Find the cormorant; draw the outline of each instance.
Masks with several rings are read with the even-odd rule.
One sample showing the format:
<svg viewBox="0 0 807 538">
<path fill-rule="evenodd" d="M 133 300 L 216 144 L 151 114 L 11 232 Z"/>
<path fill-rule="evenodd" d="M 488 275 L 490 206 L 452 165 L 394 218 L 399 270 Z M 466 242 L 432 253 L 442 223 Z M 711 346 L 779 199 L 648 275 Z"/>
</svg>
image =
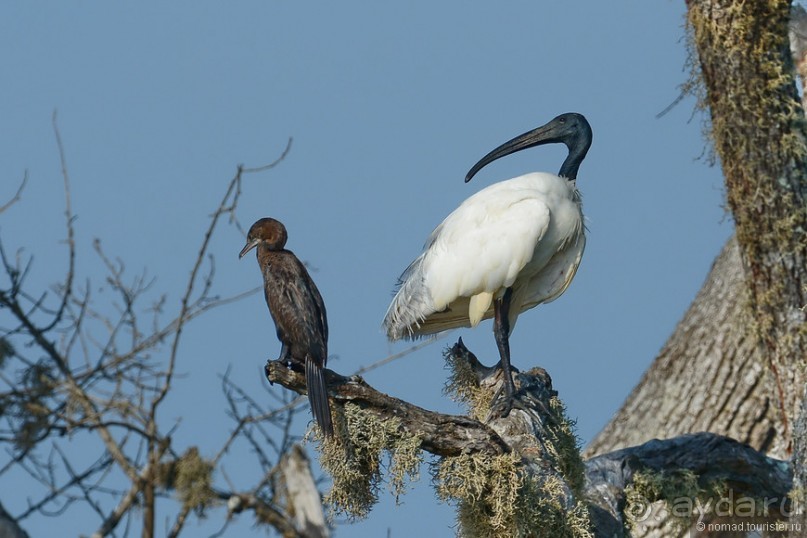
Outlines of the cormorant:
<svg viewBox="0 0 807 538">
<path fill-rule="evenodd" d="M 297 365 L 304 367 L 309 400 L 314 418 L 324 434 L 329 437 L 334 434 L 324 373 L 327 359 L 328 324 L 324 302 L 315 284 L 304 266 L 294 253 L 284 248 L 288 237 L 286 229 L 282 223 L 272 218 L 262 218 L 255 222 L 248 232 L 246 244 L 240 253 L 239 258 L 257 246 L 257 260 L 263 276 L 265 298 L 276 327 L 277 336 L 282 345 L 279 358 L 290 367 Z"/>
</svg>

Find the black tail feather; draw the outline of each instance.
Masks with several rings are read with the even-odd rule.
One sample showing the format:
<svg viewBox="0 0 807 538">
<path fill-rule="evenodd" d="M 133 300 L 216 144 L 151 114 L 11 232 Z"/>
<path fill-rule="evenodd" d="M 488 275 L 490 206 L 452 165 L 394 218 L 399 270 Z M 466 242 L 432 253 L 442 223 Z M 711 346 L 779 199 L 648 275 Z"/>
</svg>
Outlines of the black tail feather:
<svg viewBox="0 0 807 538">
<path fill-rule="evenodd" d="M 308 359 L 305 363 L 306 382 L 309 400 L 313 416 L 316 422 L 324 434 L 328 437 L 333 437 L 333 428 L 327 389 L 325 381 L 324 371 L 315 361 Z"/>
</svg>

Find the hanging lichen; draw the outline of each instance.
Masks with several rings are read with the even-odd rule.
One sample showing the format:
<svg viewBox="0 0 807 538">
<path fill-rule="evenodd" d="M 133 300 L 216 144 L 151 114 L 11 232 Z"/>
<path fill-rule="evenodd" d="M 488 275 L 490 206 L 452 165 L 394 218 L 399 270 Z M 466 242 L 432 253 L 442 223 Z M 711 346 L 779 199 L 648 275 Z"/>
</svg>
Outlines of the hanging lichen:
<svg viewBox="0 0 807 538">
<path fill-rule="evenodd" d="M 42 359 L 26 368 L 20 378 L 21 390 L 16 393 L 12 392 L 7 397 L 0 400 L 0 405 L 3 415 L 7 416 L 14 425 L 13 436 L 15 448 L 19 450 L 29 450 L 48 435 L 53 413 L 49 401 L 57 387 L 57 382 L 50 365 Z"/>
<path fill-rule="evenodd" d="M 592 536 L 586 507 L 578 502 L 570 509 L 566 509 L 568 492 L 564 484 L 558 477 L 550 475 L 540 483 L 526 474 L 520 457 L 514 453 L 493 456 L 476 453 L 442 459 L 435 474 L 437 494 L 442 501 L 457 503 L 458 535 L 465 538 L 500 536 L 547 538 L 587 538 Z"/>
<path fill-rule="evenodd" d="M 555 463 L 555 467 L 566 480 L 576 497 L 580 498 L 583 492 L 585 467 L 580 452 L 580 442 L 575 432 L 575 421 L 567 417 L 565 406 L 559 398 L 553 397 L 550 401 L 550 410 L 554 419 L 550 421 L 546 428 L 547 438 L 544 444 Z"/>
<path fill-rule="evenodd" d="M 215 496 L 212 490 L 212 476 L 214 465 L 209 461 L 203 459 L 200 455 L 197 447 L 191 447 L 177 460 L 173 470 L 173 484 L 178 496 L 184 507 L 192 509 L 200 516 L 204 516 L 204 510 L 213 503 Z"/>
<path fill-rule="evenodd" d="M 476 374 L 470 362 L 463 355 L 453 352 L 453 348 L 449 347 L 444 351 L 444 357 L 449 374 L 444 386 L 443 392 L 455 401 L 466 405 L 470 416 L 480 421 L 484 420 L 489 411 L 493 396 L 492 391 L 481 388 Z"/>
<path fill-rule="evenodd" d="M 567 416 L 565 407 L 559 397 L 553 396 L 548 399 L 549 416 L 544 420 L 541 447 L 544 453 L 543 457 L 552 460 L 554 468 L 560 472 L 575 494 L 579 496 L 582 492 L 584 479 L 584 466 L 580 453 L 579 439 L 575 433 L 575 422 Z M 456 401 L 466 404 L 470 415 L 479 420 L 483 420 L 488 416 L 493 398 L 491 387 L 482 387 L 472 366 L 465 356 L 453 352 L 453 348 L 448 348 L 444 355 L 450 373 L 443 391 Z M 537 372 L 529 371 L 527 376 L 538 376 Z"/>
<path fill-rule="evenodd" d="M 519 445 L 510 453 L 496 456 L 476 453 L 444 458 L 437 466 L 435 480 L 438 498 L 457 504 L 458 534 L 463 537 L 503 536 L 544 537 L 591 537 L 587 506 L 583 502 L 570 500 L 581 497 L 584 483 L 584 468 L 580 453 L 579 440 L 574 432 L 574 421 L 567 417 L 562 402 L 548 390 L 542 405 L 548 412 L 547 416 L 536 420 L 541 430 L 534 435 L 521 435 Z M 450 374 L 444 391 L 454 399 L 467 405 L 471 416 L 483 421 L 489 414 L 494 393 L 492 386 L 480 386 L 476 371 L 467 357 L 449 348 L 445 355 Z M 529 464 L 515 449 L 530 453 L 530 459 L 538 459 L 561 475 L 546 474 L 533 469 L 529 475 L 526 468 Z M 527 377 L 540 377 L 539 371 L 526 372 Z"/>
<path fill-rule="evenodd" d="M 726 489 L 725 482 L 717 481 L 701 486 L 697 475 L 691 471 L 684 469 L 672 471 L 639 471 L 634 474 L 631 483 L 625 488 L 626 504 L 624 511 L 629 516 L 625 519 L 630 523 L 639 522 L 637 518 L 629 515 L 643 514 L 650 509 L 650 504 L 659 501 L 664 501 L 667 514 L 671 517 L 678 532 L 683 532 L 691 525 L 693 517 L 697 512 L 693 507 L 698 507 L 703 510 L 714 506 L 715 500 L 724 496 Z"/>
<path fill-rule="evenodd" d="M 374 415 L 366 412 L 358 405 L 348 403 L 343 406 L 334 406 L 335 423 L 338 440 L 320 440 L 320 464 L 332 476 L 333 486 L 324 499 L 334 512 L 346 515 L 352 519 L 361 519 L 367 516 L 373 505 L 377 502 L 379 489 L 382 482 L 381 465 L 385 462 L 389 463 L 388 485 L 396 498 L 404 492 L 408 480 L 416 480 L 422 460 L 420 453 L 421 438 L 407 434 L 397 419 L 391 418 L 382 421 Z"/>
</svg>

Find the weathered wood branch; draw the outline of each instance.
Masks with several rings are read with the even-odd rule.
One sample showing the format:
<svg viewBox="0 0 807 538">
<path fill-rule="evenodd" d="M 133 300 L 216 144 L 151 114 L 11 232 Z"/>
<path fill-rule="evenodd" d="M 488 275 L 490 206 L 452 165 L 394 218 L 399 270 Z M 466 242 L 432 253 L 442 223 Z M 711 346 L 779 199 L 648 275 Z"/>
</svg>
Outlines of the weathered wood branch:
<svg viewBox="0 0 807 538">
<path fill-rule="evenodd" d="M 286 511 L 293 516 L 295 528 L 307 538 L 330 538 L 330 531 L 327 525 L 320 494 L 317 488 L 308 458 L 300 444 L 295 444 L 281 459 L 279 466 L 283 479 L 288 506 Z"/>
<path fill-rule="evenodd" d="M 225 491 L 216 491 L 217 498 L 227 503 L 228 517 L 234 514 L 239 514 L 246 510 L 251 510 L 254 514 L 257 521 L 270 526 L 277 530 L 285 538 L 309 538 L 295 527 L 292 521 L 279 509 L 270 502 L 252 493 L 240 493 Z"/>
<path fill-rule="evenodd" d="M 326 376 L 330 398 L 342 404 L 349 402 L 359 405 L 366 411 L 375 415 L 381 420 L 393 418 L 399 419 L 407 433 L 422 437 L 422 449 L 439 456 L 454 456 L 468 452 L 481 452 L 494 455 L 507 452 L 511 449 L 493 429 L 479 421 L 463 416 L 444 414 L 427 410 L 376 390 L 359 376 L 346 377 L 327 369 Z M 272 383 L 277 383 L 300 394 L 306 394 L 305 377 L 303 373 L 289 368 L 283 363 L 278 361 L 269 361 L 266 366 L 267 379 Z"/>
<path fill-rule="evenodd" d="M 439 498 L 457 503 L 459 525 L 470 535 L 530 535 L 551 520 L 554 527 L 540 531 L 547 536 L 590 536 L 586 507 L 576 496 L 583 483 L 583 467 L 572 428 L 544 370 L 537 368 L 514 376 L 517 389 L 515 406 L 506 418 L 492 412 L 502 394 L 503 377 L 500 369 L 484 367 L 460 341 L 444 353 L 452 369 L 448 387 L 458 399 L 468 403 L 474 418 L 432 412 L 375 390 L 358 376 L 345 377 L 328 370 L 326 376 L 333 412 L 354 418 L 358 405 L 365 427 L 373 431 L 381 423 L 396 429 L 392 446 L 386 447 L 393 454 L 409 440 L 416 440 L 420 448 L 441 458 L 436 467 L 435 484 Z M 338 458 L 353 458 L 355 454 L 367 454 L 375 444 L 359 427 L 336 427 L 337 438 L 345 453 L 338 451 Z M 271 360 L 266 367 L 267 379 L 299 393 L 305 393 L 305 374 Z M 352 499 L 363 494 L 340 491 L 345 480 L 335 475 L 333 494 L 353 505 Z M 364 475 L 378 473 L 377 457 L 359 458 L 357 465 Z M 328 443 L 323 453 L 327 458 L 334 445 Z M 369 507 L 366 503 L 360 506 L 360 514 L 365 515 Z M 536 494 L 545 502 L 535 503 Z M 335 417 L 334 423 L 343 423 Z"/>
<path fill-rule="evenodd" d="M 684 471 L 693 473 L 702 489 L 714 484 L 720 484 L 732 492 L 731 498 L 736 499 L 746 496 L 755 499 L 765 499 L 772 513 L 778 508 L 789 508 L 788 493 L 792 486 L 792 468 L 789 462 L 768 457 L 749 446 L 724 436 L 705 432 L 685 435 L 665 440 L 652 440 L 640 445 L 615 451 L 586 460 L 586 492 L 588 499 L 621 523 L 625 523 L 623 513 L 626 502 L 625 490 L 632 482 L 638 471 L 670 475 Z M 675 501 L 675 499 L 650 498 L 648 502 L 659 500 Z"/>
<path fill-rule="evenodd" d="M 29 535 L 19 526 L 17 522 L 4 508 L 0 503 L 0 537 L 7 538 L 29 538 Z"/>
<path fill-rule="evenodd" d="M 724 436 L 708 433 L 690 434 L 662 441 L 656 440 L 592 458 L 583 465 L 572 441 L 573 458 L 561 452 L 557 429 L 563 414 L 558 412 L 559 401 L 547 373 L 538 367 L 516 375 L 517 405 L 507 418 L 502 418 L 480 410 L 478 396 L 459 393 L 471 406 L 471 413 L 483 420 L 432 412 L 379 392 L 357 377 L 345 377 L 328 371 L 329 392 L 335 402 L 359 404 L 365 412 L 372 413 L 381 419 L 398 419 L 407 433 L 422 438 L 421 448 L 439 456 L 449 457 L 478 452 L 491 455 L 516 454 L 524 473 L 537 483 L 560 483 L 560 494 L 555 498 L 569 514 L 581 499 L 587 504 L 592 534 L 598 537 L 621 536 L 625 533 L 627 492 L 637 473 L 654 473 L 674 481 L 683 473 L 694 476 L 703 489 L 716 484 L 731 490 L 733 495 L 785 499 L 792 484 L 792 473 L 789 463 L 770 458 L 751 447 Z M 488 408 L 501 386 L 500 369 L 484 367 L 460 341 L 445 353 L 452 366 L 454 384 L 463 374 L 482 394 L 489 393 L 483 407 Z M 305 392 L 304 375 L 276 362 L 267 363 L 267 379 L 301 393 Z M 543 495 L 542 490 L 533 490 L 533 495 Z M 574 461 L 580 462 L 580 469 L 574 469 Z"/>
</svg>

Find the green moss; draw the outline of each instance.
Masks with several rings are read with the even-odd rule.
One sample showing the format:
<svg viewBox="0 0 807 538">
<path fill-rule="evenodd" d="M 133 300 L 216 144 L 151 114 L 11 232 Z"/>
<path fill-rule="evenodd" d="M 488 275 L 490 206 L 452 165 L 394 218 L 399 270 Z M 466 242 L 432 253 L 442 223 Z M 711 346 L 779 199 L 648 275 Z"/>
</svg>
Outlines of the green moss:
<svg viewBox="0 0 807 538">
<path fill-rule="evenodd" d="M 728 193 L 742 245 L 744 233 L 759 234 L 758 223 L 746 218 L 759 213 L 774 194 L 781 195 L 792 188 L 784 178 L 784 173 L 805 159 L 804 117 L 795 87 L 793 67 L 789 60 L 787 29 L 789 2 L 782 0 L 762 0 L 752 3 L 723 3 L 720 8 L 720 23 L 715 23 L 713 10 L 702 9 L 696 1 L 688 12 L 688 19 L 691 77 L 683 89 L 698 97 L 698 108 L 711 111 L 708 133 L 722 162 L 728 185 L 738 187 L 738 182 L 747 183 L 748 188 L 730 188 Z M 770 237 L 756 237 L 764 241 L 775 240 L 776 232 L 772 228 Z M 793 228 L 782 223 L 786 234 L 791 237 Z M 710 78 L 710 92 L 706 92 L 704 78 Z"/>
<path fill-rule="evenodd" d="M 550 401 L 550 409 L 553 415 L 554 419 L 547 429 L 548 439 L 545 445 L 555 462 L 555 466 L 566 480 L 577 498 L 581 498 L 584 486 L 584 480 L 585 466 L 580 454 L 580 443 L 575 431 L 576 422 L 567 416 L 565 406 L 559 398 L 553 397 Z"/>
<path fill-rule="evenodd" d="M 792 489 L 788 494 L 788 497 L 793 505 L 794 506 L 803 506 L 807 500 L 807 495 L 805 495 L 805 489 L 796 487 Z"/>
<path fill-rule="evenodd" d="M 443 392 L 453 400 L 466 405 L 470 416 L 481 421 L 485 420 L 489 411 L 493 396 L 492 391 L 481 388 L 476 373 L 466 358 L 452 352 L 454 348 L 450 347 L 445 350 L 444 355 L 447 367 L 450 373 L 444 386 Z"/>
<path fill-rule="evenodd" d="M 190 447 L 177 462 L 173 470 L 173 485 L 184 507 L 193 509 L 200 516 L 204 515 L 204 510 L 213 503 L 215 496 L 211 488 L 212 483 L 213 463 L 200 457 L 198 447 Z"/>
<path fill-rule="evenodd" d="M 321 466 L 333 477 L 333 484 L 325 499 L 335 513 L 343 514 L 352 519 L 365 518 L 378 499 L 378 493 L 382 482 L 381 469 L 382 463 L 389 461 L 389 487 L 396 498 L 405 491 L 407 479 L 416 479 L 422 460 L 420 454 L 420 438 L 406 433 L 398 419 L 379 420 L 375 415 L 366 412 L 358 405 L 348 403 L 333 408 L 338 438 L 331 440 L 322 439 L 319 448 Z"/>
<path fill-rule="evenodd" d="M 525 463 L 517 452 L 497 456 L 469 454 L 443 459 L 439 464 L 435 473 L 437 494 L 441 500 L 456 503 L 457 509 L 458 535 L 465 537 L 500 536 L 548 537 L 592 537 L 587 507 L 580 501 L 568 510 L 569 487 L 576 499 L 581 499 L 584 483 L 584 468 L 574 422 L 567 417 L 565 407 L 559 398 L 551 396 L 540 446 L 526 446 L 549 467 L 558 471 L 561 477 L 551 475 L 539 482 L 527 475 Z M 471 416 L 482 422 L 488 417 L 493 397 L 491 387 L 480 387 L 476 373 L 465 357 L 454 355 L 449 348 L 444 356 L 451 372 L 444 391 L 455 400 L 467 405 Z M 533 375 L 538 372 L 526 372 Z"/>
<path fill-rule="evenodd" d="M 495 536 L 563 538 L 587 538 L 592 536 L 587 510 L 582 503 L 578 503 L 570 510 L 565 509 L 567 490 L 559 478 L 551 476 L 539 483 L 526 475 L 520 458 L 514 453 L 492 456 L 477 453 L 445 458 L 440 462 L 435 475 L 437 494 L 442 501 L 457 503 L 458 535 L 467 538 Z"/>
<path fill-rule="evenodd" d="M 649 504 L 658 501 L 664 501 L 667 506 L 667 510 L 678 531 L 682 532 L 688 528 L 692 522 L 692 517 L 697 514 L 691 509 L 683 510 L 675 509 L 684 498 L 692 501 L 685 504 L 690 507 L 698 505 L 704 507 L 713 507 L 716 499 L 722 498 L 726 490 L 726 485 L 719 481 L 702 486 L 696 474 L 689 470 L 681 470 L 656 472 L 650 471 L 639 471 L 634 474 L 632 481 L 625 489 L 626 505 L 624 512 L 627 516 L 626 520 L 630 522 L 638 518 L 630 516 L 644 516 L 649 508 Z"/>
<path fill-rule="evenodd" d="M 807 254 L 807 128 L 795 81 L 795 73 L 788 41 L 788 25 L 791 1 L 783 0 L 758 0 L 754 2 L 690 2 L 687 17 L 690 36 L 693 77 L 703 81 L 699 95 L 701 108 L 710 110 L 709 136 L 721 161 L 726 184 L 727 204 L 732 213 L 747 280 L 748 294 L 744 317 L 754 321 L 749 327 L 749 336 L 757 340 L 775 379 L 781 413 L 792 418 L 802 393 L 788 388 L 803 384 L 800 374 L 792 384 L 781 380 L 779 372 L 787 372 L 795 360 L 803 363 L 807 323 L 800 311 L 805 305 L 798 304 L 803 271 L 799 268 Z M 785 439 L 791 435 L 787 422 L 783 422 Z"/>
</svg>

